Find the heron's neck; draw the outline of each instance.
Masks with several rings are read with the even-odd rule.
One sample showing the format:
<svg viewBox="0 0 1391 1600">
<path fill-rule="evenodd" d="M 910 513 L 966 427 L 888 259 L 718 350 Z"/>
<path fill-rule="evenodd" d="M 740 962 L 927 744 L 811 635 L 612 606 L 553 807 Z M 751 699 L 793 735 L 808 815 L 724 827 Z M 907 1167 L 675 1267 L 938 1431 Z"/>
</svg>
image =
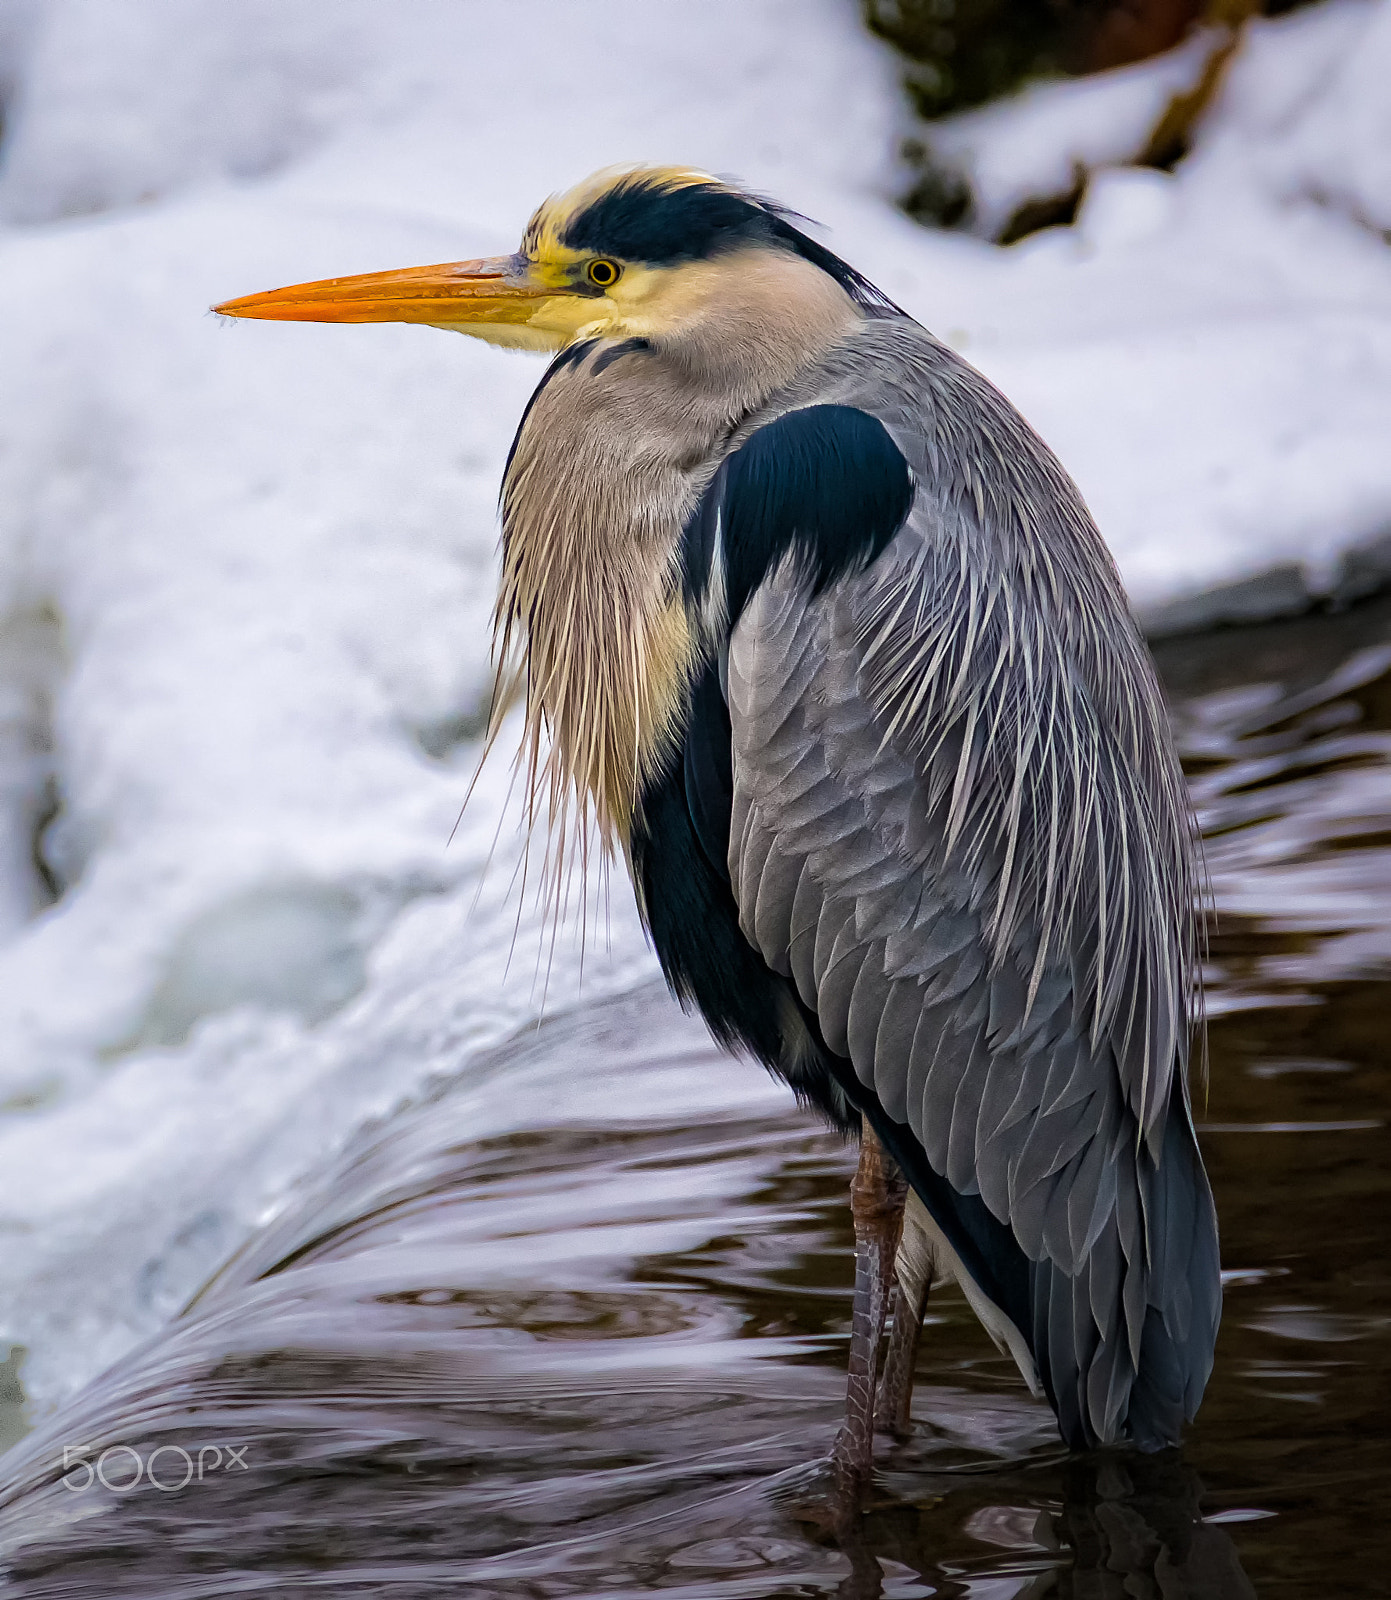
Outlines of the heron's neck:
<svg viewBox="0 0 1391 1600">
<path fill-rule="evenodd" d="M 641 302 L 626 309 L 623 332 L 648 338 L 663 357 L 673 380 L 702 390 L 736 419 L 755 410 L 862 321 L 862 314 L 836 280 L 805 259 L 787 252 L 756 249 L 689 265 L 663 276 L 646 306 Z"/>
<path fill-rule="evenodd" d="M 859 315 L 846 299 L 837 316 L 783 318 L 770 337 L 767 322 L 716 314 L 690 319 L 678 339 L 603 341 L 564 353 L 538 390 L 519 431 L 503 488 L 503 571 L 495 626 L 501 652 L 519 644 L 525 653 L 529 761 L 535 800 L 561 818 L 572 801 L 591 802 L 604 845 L 626 844 L 637 795 L 668 754 L 678 732 L 696 649 L 682 603 L 676 562 L 681 532 L 736 427 L 835 343 Z"/>
</svg>

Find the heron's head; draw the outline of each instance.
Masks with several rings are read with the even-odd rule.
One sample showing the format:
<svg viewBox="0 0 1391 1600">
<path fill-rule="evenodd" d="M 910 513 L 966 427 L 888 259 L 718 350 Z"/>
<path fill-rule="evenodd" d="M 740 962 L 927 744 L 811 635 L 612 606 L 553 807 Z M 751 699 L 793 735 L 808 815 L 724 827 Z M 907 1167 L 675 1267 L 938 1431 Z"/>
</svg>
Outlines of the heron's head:
<svg viewBox="0 0 1391 1600">
<path fill-rule="evenodd" d="M 248 296 L 215 306 L 220 314 L 261 319 L 347 323 L 396 321 L 428 324 L 515 348 L 558 350 L 580 337 L 661 339 L 708 320 L 724 306 L 764 304 L 781 297 L 786 311 L 833 294 L 871 309 L 890 305 L 860 275 L 795 227 L 789 212 L 700 171 L 648 166 L 601 172 L 540 206 L 527 226 L 519 250 L 512 255 L 325 280 Z"/>
</svg>

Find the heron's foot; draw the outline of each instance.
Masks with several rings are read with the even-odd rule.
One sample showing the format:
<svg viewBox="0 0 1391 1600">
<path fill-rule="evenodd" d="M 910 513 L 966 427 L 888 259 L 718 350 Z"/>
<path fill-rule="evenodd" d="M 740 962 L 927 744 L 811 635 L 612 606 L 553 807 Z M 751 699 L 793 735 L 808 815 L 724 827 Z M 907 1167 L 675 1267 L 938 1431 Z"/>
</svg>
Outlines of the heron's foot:
<svg viewBox="0 0 1391 1600">
<path fill-rule="evenodd" d="M 769 1486 L 770 1496 L 783 1512 L 800 1524 L 815 1541 L 834 1544 L 851 1561 L 851 1571 L 836 1592 L 847 1600 L 874 1600 L 882 1594 L 883 1570 L 866 1543 L 863 1516 L 866 1484 L 847 1481 L 830 1457 L 781 1475 Z"/>
<path fill-rule="evenodd" d="M 779 1475 L 767 1485 L 769 1497 L 781 1511 L 818 1538 L 839 1539 L 859 1518 L 862 1484 L 848 1484 L 831 1457 L 825 1457 Z"/>
</svg>

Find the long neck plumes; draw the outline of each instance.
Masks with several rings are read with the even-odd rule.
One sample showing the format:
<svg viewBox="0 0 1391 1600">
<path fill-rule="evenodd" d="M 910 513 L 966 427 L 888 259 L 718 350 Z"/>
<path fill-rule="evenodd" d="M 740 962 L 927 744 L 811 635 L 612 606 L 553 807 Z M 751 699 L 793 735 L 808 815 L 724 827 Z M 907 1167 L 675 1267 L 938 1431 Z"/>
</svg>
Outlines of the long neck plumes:
<svg viewBox="0 0 1391 1600">
<path fill-rule="evenodd" d="M 687 403 L 689 428 L 675 428 L 668 397 L 640 366 L 650 353 L 637 348 L 604 365 L 605 344 L 570 351 L 538 393 L 521 430 L 505 481 L 503 571 L 496 621 L 500 657 L 506 661 L 520 644 L 527 691 L 526 760 L 532 804 L 563 824 L 577 799 L 581 826 L 588 828 L 588 800 L 605 849 L 625 837 L 641 781 L 667 751 L 685 686 L 691 652 L 672 562 L 678 534 L 695 500 L 694 476 L 728 423 Z"/>
<path fill-rule="evenodd" d="M 642 781 L 667 757 L 680 722 L 695 650 L 682 606 L 676 562 L 681 531 L 734 429 L 857 320 L 859 313 L 832 279 L 793 257 L 752 260 L 732 259 L 716 274 L 698 262 L 647 309 L 653 333 L 574 344 L 559 357 L 534 397 L 517 437 L 503 489 L 503 563 L 495 629 L 500 660 L 520 658 L 527 689 L 526 764 L 532 810 L 561 825 L 577 816 L 586 854 L 591 814 L 605 851 L 625 844 Z"/>
</svg>

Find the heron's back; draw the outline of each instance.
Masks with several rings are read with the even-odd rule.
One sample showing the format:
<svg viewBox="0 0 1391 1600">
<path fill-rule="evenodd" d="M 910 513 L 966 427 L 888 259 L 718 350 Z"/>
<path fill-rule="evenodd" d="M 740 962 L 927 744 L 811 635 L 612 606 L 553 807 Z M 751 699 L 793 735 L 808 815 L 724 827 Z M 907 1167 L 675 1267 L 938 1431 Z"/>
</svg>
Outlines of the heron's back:
<svg viewBox="0 0 1391 1600">
<path fill-rule="evenodd" d="M 864 527 L 873 558 L 814 593 L 792 541 L 730 621 L 721 697 L 694 695 L 681 781 L 691 810 L 712 809 L 693 749 L 726 716 L 731 753 L 726 859 L 731 903 L 744 941 L 798 1011 L 810 1043 L 785 1021 L 779 1054 L 728 1021 L 729 995 L 686 987 L 719 1028 L 745 1039 L 839 1121 L 863 1112 L 900 1163 L 968 1275 L 1020 1332 L 1070 1442 L 1170 1442 L 1196 1406 L 1211 1365 L 1220 1298 L 1214 1211 L 1193 1134 L 1186 1079 L 1196 967 L 1195 874 L 1187 801 L 1157 685 L 1110 559 L 1069 479 L 1020 417 L 982 378 L 910 322 L 885 319 L 865 326 L 745 425 L 703 511 L 727 545 L 776 538 L 778 495 L 811 504 L 809 484 L 788 488 L 797 430 L 835 428 L 839 411 L 877 418 L 912 473 L 913 507 L 898 530 Z M 845 424 L 810 465 L 826 507 L 859 490 L 868 523 L 892 461 L 864 430 Z M 779 428 L 784 460 L 756 467 Z"/>
</svg>

